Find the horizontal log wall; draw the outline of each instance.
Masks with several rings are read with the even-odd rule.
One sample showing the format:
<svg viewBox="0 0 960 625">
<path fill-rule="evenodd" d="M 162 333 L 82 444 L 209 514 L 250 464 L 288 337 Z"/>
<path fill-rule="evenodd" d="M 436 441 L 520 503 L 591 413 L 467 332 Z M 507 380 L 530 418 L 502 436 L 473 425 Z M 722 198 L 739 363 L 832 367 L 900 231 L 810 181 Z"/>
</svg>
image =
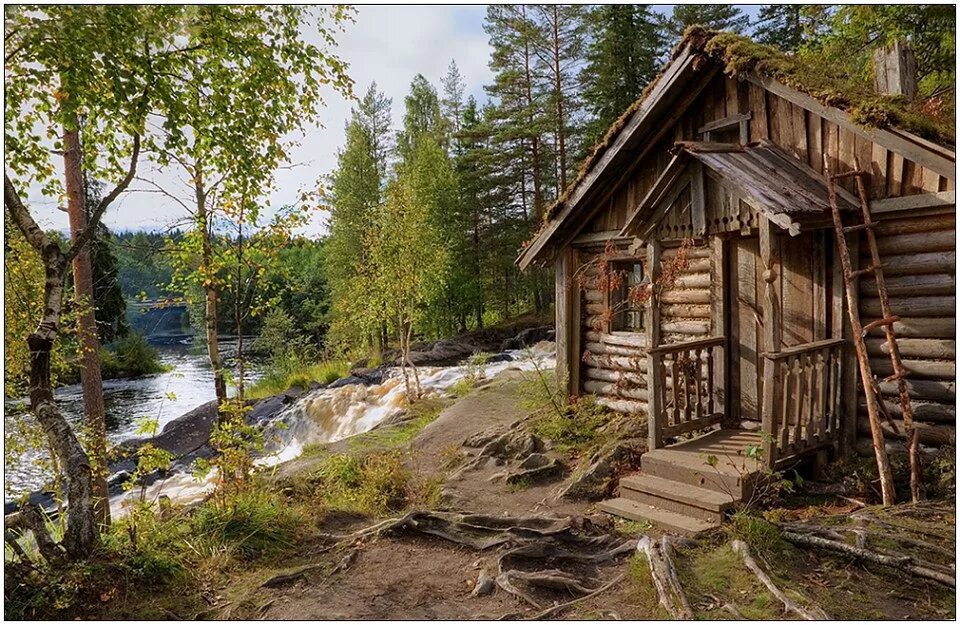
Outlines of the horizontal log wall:
<svg viewBox="0 0 960 625">
<path fill-rule="evenodd" d="M 956 423 L 956 381 L 955 214 L 947 214 L 928 216 L 884 216 L 876 230 L 892 312 L 901 318 L 894 326 L 903 363 L 908 373 L 908 389 L 921 444 L 936 446 L 954 444 Z M 893 372 L 882 328 L 876 328 L 865 340 L 874 376 L 882 378 Z M 898 426 L 897 430 L 885 423 L 884 430 L 886 438 L 902 441 L 904 433 L 897 383 L 893 382 L 880 383 L 882 400 L 887 412 Z M 881 313 L 875 279 L 860 280 L 860 313 L 864 324 L 880 317 Z M 862 439 L 870 435 L 865 399 L 861 396 L 858 403 L 857 432 Z M 870 264 L 866 243 L 861 241 L 861 267 Z"/>
<path fill-rule="evenodd" d="M 606 296 L 588 280 L 596 274 L 596 261 L 598 254 L 583 250 L 580 255 L 583 265 L 579 273 L 587 279 L 586 288 L 581 288 L 581 387 L 583 392 L 595 395 L 600 403 L 615 410 L 633 412 L 646 411 L 647 393 L 647 337 L 642 334 L 610 332 L 605 319 Z M 712 251 L 708 244 L 702 243 L 685 249 L 686 266 L 676 277 L 671 288 L 662 290 L 660 300 L 661 322 L 661 343 L 675 343 L 708 337 L 711 331 L 711 279 Z M 679 248 L 675 245 L 663 249 L 661 256 L 662 267 L 675 266 Z"/>
</svg>

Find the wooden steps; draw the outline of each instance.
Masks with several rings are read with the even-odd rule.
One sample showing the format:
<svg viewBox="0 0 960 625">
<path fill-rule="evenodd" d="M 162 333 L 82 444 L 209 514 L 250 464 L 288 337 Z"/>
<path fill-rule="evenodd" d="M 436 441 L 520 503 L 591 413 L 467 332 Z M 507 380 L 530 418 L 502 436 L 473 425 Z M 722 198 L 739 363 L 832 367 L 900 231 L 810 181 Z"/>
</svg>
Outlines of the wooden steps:
<svg viewBox="0 0 960 625">
<path fill-rule="evenodd" d="M 719 526 L 728 511 L 750 494 L 756 476 L 760 473 L 761 465 L 755 458 L 748 456 L 748 448 L 761 444 L 761 438 L 758 433 L 739 430 L 718 430 L 694 439 L 645 453 L 641 458 L 641 473 L 622 478 L 620 482 L 620 497 L 600 503 L 599 508 L 603 511 L 637 521 L 650 521 L 668 532 L 691 535 Z"/>
</svg>

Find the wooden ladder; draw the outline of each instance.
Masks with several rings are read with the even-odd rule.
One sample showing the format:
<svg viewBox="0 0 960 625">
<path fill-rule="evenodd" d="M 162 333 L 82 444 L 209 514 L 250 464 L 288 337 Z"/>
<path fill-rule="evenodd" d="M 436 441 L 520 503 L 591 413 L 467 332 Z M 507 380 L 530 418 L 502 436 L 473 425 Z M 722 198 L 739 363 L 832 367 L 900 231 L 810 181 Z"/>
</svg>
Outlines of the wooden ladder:
<svg viewBox="0 0 960 625">
<path fill-rule="evenodd" d="M 878 398 L 879 390 L 873 375 L 864 339 L 871 330 L 883 327 L 893 373 L 882 382 L 896 381 L 909 447 L 911 478 L 910 482 L 912 501 L 918 501 L 920 494 L 920 481 L 918 451 L 918 431 L 914 428 L 912 407 L 894 327 L 899 318 L 891 310 L 874 228 L 878 225 L 872 218 L 864 179 L 870 172 L 857 170 L 828 176 L 828 189 L 834 228 L 843 274 L 854 343 L 870 421 L 873 443 L 881 476 L 881 484 L 884 506 L 895 502 L 891 472 L 885 449 L 883 432 L 880 426 L 881 413 L 886 416 Z M 857 278 L 873 274 L 881 306 L 882 317 L 863 326 L 857 305 Z M 860 202 L 860 223 L 844 227 L 837 200 L 836 185 L 837 179 L 854 177 Z M 854 271 L 846 234 L 865 232 L 870 255 L 870 266 Z"/>
</svg>

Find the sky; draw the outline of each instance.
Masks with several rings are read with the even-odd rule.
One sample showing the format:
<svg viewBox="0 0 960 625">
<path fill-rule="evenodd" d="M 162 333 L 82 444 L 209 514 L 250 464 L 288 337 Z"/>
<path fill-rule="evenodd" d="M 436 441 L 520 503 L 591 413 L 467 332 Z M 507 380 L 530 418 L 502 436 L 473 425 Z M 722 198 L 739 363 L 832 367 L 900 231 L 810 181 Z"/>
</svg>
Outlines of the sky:
<svg viewBox="0 0 960 625">
<path fill-rule="evenodd" d="M 348 24 L 338 40 L 337 54 L 349 64 L 348 72 L 355 82 L 355 91 L 361 96 L 373 81 L 393 102 L 394 127 L 399 129 L 403 111 L 403 99 L 414 76 L 420 72 L 433 84 L 438 86 L 451 61 L 455 60 L 466 82 L 467 92 L 482 102 L 486 99 L 483 86 L 493 81 L 488 64 L 490 49 L 482 26 L 486 8 L 482 5 L 390 5 L 368 6 L 357 6 L 354 23 Z M 300 144 L 290 153 L 293 166 L 277 171 L 277 189 L 268 199 L 274 208 L 294 202 L 301 190 L 315 188 L 317 180 L 335 168 L 338 147 L 343 143 L 345 123 L 353 103 L 330 90 L 319 116 L 320 127 L 309 127 L 304 135 L 295 137 Z M 183 209 L 173 201 L 157 194 L 135 191 L 150 188 L 147 183 L 135 181 L 129 191 L 116 201 L 103 218 L 107 226 L 115 230 L 163 230 L 176 224 L 184 215 Z M 42 227 L 67 231 L 67 218 L 55 199 L 42 197 L 36 189 L 29 189 L 28 198 Z M 186 191 L 180 182 L 181 174 L 173 170 L 159 171 L 143 159 L 139 166 L 139 174 L 181 195 Z M 325 232 L 325 215 L 318 212 L 302 233 L 314 237 Z M 656 10 L 667 13 L 672 5 L 659 5 Z M 741 7 L 752 16 L 757 12 L 754 7 Z"/>
</svg>

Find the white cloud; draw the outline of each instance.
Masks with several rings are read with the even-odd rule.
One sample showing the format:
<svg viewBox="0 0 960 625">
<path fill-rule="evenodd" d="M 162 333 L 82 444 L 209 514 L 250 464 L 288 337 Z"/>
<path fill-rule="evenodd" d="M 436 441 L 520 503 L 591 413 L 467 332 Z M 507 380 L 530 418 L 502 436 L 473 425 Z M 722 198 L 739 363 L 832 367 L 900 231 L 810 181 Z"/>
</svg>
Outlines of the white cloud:
<svg viewBox="0 0 960 625">
<path fill-rule="evenodd" d="M 451 60 L 455 59 L 467 83 L 467 92 L 483 100 L 483 85 L 492 81 L 488 66 L 489 50 L 482 24 L 485 8 L 481 6 L 359 6 L 355 20 L 339 37 L 337 52 L 349 65 L 349 74 L 355 80 L 357 94 L 362 95 L 372 81 L 376 81 L 379 89 L 393 99 L 393 122 L 398 128 L 403 112 L 403 99 L 414 76 L 420 72 L 437 87 Z M 301 189 L 312 188 L 316 180 L 335 166 L 337 150 L 343 141 L 344 124 L 352 104 L 331 90 L 326 97 L 326 107 L 318 115 L 322 127 L 309 128 L 290 155 L 294 167 L 277 171 L 277 188 L 270 198 L 270 204 L 275 207 L 295 201 Z M 183 216 L 183 210 L 173 201 L 152 193 L 129 193 L 117 201 L 103 219 L 110 228 L 121 230 L 166 228 Z M 68 227 L 66 214 L 56 209 L 56 201 L 40 196 L 37 190 L 30 189 L 29 200 L 42 226 L 64 230 Z M 176 170 L 158 171 L 143 162 L 140 174 L 168 187 L 176 187 L 180 174 Z M 318 215 L 307 231 L 310 235 L 323 232 L 323 218 Z M 145 183 L 135 183 L 134 187 L 145 188 Z"/>
</svg>

